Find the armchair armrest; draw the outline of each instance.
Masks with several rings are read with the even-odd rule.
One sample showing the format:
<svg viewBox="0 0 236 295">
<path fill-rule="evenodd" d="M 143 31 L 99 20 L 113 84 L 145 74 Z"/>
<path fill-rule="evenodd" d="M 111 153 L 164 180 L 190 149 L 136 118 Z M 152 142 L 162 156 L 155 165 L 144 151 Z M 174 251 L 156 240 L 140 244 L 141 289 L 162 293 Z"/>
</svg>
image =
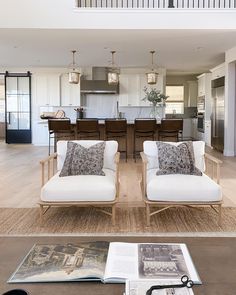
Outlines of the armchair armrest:
<svg viewBox="0 0 236 295">
<path fill-rule="evenodd" d="M 216 167 L 216 181 L 219 185 L 220 181 L 220 166 L 222 163 L 222 161 L 211 155 L 207 153 L 205 153 L 205 159 L 208 161 L 205 163 L 212 162 L 212 177 L 210 178 L 214 178 L 214 167 Z M 206 166 L 208 166 L 207 164 Z"/>
<path fill-rule="evenodd" d="M 45 169 L 47 165 L 47 180 L 48 180 L 53 176 L 55 172 L 55 168 L 54 161 L 57 157 L 57 153 L 53 153 L 53 154 L 44 159 L 40 161 L 41 169 L 41 185 L 42 187 L 45 183 Z"/>
<path fill-rule="evenodd" d="M 41 160 L 40 159 L 40 164 L 43 164 L 51 160 L 52 159 L 56 159 L 57 157 L 57 153 L 54 153 L 52 154 L 46 158 Z"/>
<path fill-rule="evenodd" d="M 140 154 L 142 161 L 142 175 L 141 184 L 143 199 L 147 198 L 146 197 L 146 191 L 147 179 L 146 181 L 147 177 L 147 168 L 148 160 L 146 155 L 142 152 Z"/>
<path fill-rule="evenodd" d="M 143 164 L 147 164 L 148 162 L 147 156 L 142 152 L 140 154 Z"/>
<path fill-rule="evenodd" d="M 117 152 L 115 156 L 114 163 L 115 161 L 116 169 L 116 197 L 120 196 L 119 195 L 120 184 L 119 181 L 119 166 L 120 156 L 120 152 Z"/>
<path fill-rule="evenodd" d="M 217 158 L 207 153 L 205 153 L 205 158 L 217 164 L 222 164 L 223 162 Z"/>
</svg>

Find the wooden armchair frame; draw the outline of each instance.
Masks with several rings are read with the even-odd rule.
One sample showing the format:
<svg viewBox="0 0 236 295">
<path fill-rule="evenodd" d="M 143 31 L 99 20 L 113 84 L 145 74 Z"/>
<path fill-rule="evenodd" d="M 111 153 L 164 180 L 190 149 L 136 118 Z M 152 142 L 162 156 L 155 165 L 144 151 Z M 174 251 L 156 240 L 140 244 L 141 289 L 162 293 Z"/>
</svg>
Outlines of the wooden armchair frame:
<svg viewBox="0 0 236 295">
<path fill-rule="evenodd" d="M 38 203 L 40 207 L 40 224 L 43 225 L 43 217 L 48 210 L 52 207 L 70 207 L 74 206 L 81 207 L 93 207 L 103 213 L 112 217 L 112 225 L 115 226 L 116 222 L 115 223 L 116 217 L 116 206 L 118 199 L 120 186 L 119 179 L 119 166 L 120 154 L 121 153 L 117 152 L 114 159 L 116 167 L 116 193 L 115 200 L 111 201 L 87 201 L 89 202 L 81 201 L 73 201 L 63 202 L 55 201 L 57 202 L 39 201 Z M 43 187 L 46 182 L 54 175 L 56 170 L 55 166 L 56 166 L 57 153 L 54 153 L 45 159 L 40 161 L 41 169 L 41 186 Z M 105 207 L 111 207 L 111 211 L 103 209 Z"/>
<path fill-rule="evenodd" d="M 185 206 L 188 207 L 209 206 L 215 211 L 217 212 L 218 216 L 218 224 L 221 225 L 222 217 L 222 208 L 223 200 L 219 201 L 211 202 L 175 202 L 167 201 L 169 202 L 159 201 L 154 201 L 148 200 L 146 192 L 147 180 L 147 168 L 148 160 L 145 154 L 141 151 L 142 165 L 142 175 L 141 184 L 142 194 L 146 209 L 146 223 L 149 228 L 150 224 L 150 218 L 154 215 L 159 213 L 172 207 L 181 207 Z M 209 176 L 219 184 L 220 182 L 220 165 L 223 163 L 220 160 L 206 153 L 205 152 L 206 166 L 207 171 L 209 167 L 209 163 L 212 163 L 211 167 L 211 176 Z M 162 207 L 157 210 L 151 211 L 152 207 Z M 218 210 L 214 207 L 217 206 Z"/>
</svg>

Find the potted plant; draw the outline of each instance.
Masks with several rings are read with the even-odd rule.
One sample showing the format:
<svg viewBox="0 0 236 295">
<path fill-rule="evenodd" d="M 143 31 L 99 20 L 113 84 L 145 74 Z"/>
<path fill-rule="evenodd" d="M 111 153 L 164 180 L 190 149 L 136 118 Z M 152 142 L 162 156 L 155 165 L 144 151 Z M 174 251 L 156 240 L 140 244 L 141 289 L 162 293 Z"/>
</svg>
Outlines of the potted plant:
<svg viewBox="0 0 236 295">
<path fill-rule="evenodd" d="M 165 105 L 166 99 L 170 96 L 167 96 L 159 90 L 158 90 L 155 88 L 151 88 L 150 90 L 145 86 L 143 90 L 145 94 L 145 97 L 141 100 L 145 101 L 149 101 L 152 105 L 152 109 L 150 113 L 150 117 L 155 118 L 159 117 L 158 108 L 160 107 L 164 107 Z"/>
</svg>

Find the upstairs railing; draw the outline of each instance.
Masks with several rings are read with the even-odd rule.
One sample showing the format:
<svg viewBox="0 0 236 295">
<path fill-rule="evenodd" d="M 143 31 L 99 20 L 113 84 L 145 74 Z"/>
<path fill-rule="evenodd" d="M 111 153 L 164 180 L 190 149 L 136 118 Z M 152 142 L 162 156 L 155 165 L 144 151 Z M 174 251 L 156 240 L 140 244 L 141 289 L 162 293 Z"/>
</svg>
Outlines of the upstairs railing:
<svg viewBox="0 0 236 295">
<path fill-rule="evenodd" d="M 139 9 L 137 8 L 144 9 L 167 9 L 165 8 L 174 9 L 236 9 L 236 0 L 77 0 L 77 8 L 98 8 L 121 9 L 125 8 L 129 9 L 131 8 Z"/>
</svg>

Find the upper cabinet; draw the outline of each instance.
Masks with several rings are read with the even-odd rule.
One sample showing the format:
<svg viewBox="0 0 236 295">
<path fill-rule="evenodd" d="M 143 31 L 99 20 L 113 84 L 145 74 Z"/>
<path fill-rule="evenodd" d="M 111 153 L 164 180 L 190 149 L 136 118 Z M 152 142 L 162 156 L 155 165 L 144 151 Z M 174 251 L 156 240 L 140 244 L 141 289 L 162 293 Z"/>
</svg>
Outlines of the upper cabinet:
<svg viewBox="0 0 236 295">
<path fill-rule="evenodd" d="M 188 107 L 196 107 L 197 105 L 198 88 L 198 83 L 195 81 L 187 81 L 188 89 Z"/>
<path fill-rule="evenodd" d="M 225 63 L 224 63 L 222 64 L 221 64 L 218 66 L 210 70 L 212 73 L 212 78 L 210 79 L 214 80 L 222 77 L 225 76 Z"/>
<path fill-rule="evenodd" d="M 36 74 L 32 76 L 33 83 L 33 87 L 32 91 L 35 104 L 41 106 L 60 106 L 60 75 L 58 74 Z"/>
<path fill-rule="evenodd" d="M 68 74 L 66 73 L 64 74 L 62 74 L 60 78 L 60 84 L 61 102 L 61 106 L 79 106 L 80 104 L 80 83 L 76 84 L 71 84 L 69 83 Z"/>
<path fill-rule="evenodd" d="M 146 75 L 144 74 L 121 74 L 119 84 L 120 84 L 119 99 L 119 105 L 122 106 L 133 106 L 137 107 L 144 106 L 150 106 L 151 104 L 152 103 L 148 102 L 141 100 L 143 99 L 145 95 L 144 91 L 144 87 L 146 87 L 150 90 L 152 88 L 156 88 L 162 92 L 163 91 L 163 87 L 162 83 L 163 79 L 162 77 L 159 82 L 159 79 L 157 85 L 148 85 L 146 79 Z"/>
<path fill-rule="evenodd" d="M 206 92 L 206 81 L 204 73 L 203 75 L 199 76 L 198 79 L 198 96 L 201 97 L 199 96 L 204 96 Z"/>
</svg>

